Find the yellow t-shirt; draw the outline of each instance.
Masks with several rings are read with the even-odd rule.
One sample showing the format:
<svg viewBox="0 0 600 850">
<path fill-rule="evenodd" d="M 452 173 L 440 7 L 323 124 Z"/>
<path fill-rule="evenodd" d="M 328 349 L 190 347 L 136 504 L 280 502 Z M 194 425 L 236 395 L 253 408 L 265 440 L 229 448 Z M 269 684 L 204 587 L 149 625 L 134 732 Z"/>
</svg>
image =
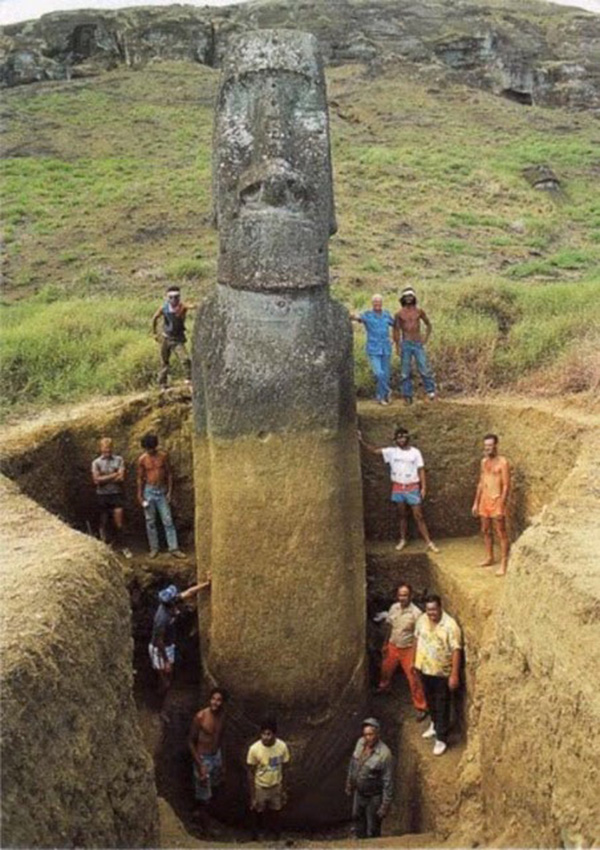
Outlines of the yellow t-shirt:
<svg viewBox="0 0 600 850">
<path fill-rule="evenodd" d="M 282 783 L 282 765 L 290 761 L 290 756 L 288 748 L 285 742 L 277 738 L 271 747 L 266 747 L 261 740 L 256 741 L 249 749 L 247 757 L 247 764 L 256 767 L 255 776 L 256 785 L 263 788 L 270 788 Z"/>
<path fill-rule="evenodd" d="M 452 668 L 451 662 L 453 650 L 461 649 L 461 631 L 455 620 L 444 612 L 438 624 L 432 623 L 426 613 L 422 614 L 417 621 L 415 629 L 415 637 L 417 641 L 415 660 L 415 667 L 423 673 L 432 676 L 450 676 Z"/>
</svg>

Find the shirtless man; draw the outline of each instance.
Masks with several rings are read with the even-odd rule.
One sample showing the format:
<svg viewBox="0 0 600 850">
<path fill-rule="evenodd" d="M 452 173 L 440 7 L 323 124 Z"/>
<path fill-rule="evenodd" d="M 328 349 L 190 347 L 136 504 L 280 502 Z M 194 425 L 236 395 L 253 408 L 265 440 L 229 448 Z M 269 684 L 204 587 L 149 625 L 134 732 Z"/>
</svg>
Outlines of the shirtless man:
<svg viewBox="0 0 600 850">
<path fill-rule="evenodd" d="M 137 464 L 137 499 L 144 512 L 147 534 L 150 550 L 150 558 L 155 558 L 159 552 L 159 545 L 156 518 L 157 511 L 161 518 L 170 554 L 177 558 L 186 558 L 185 554 L 179 549 L 177 534 L 172 518 L 170 507 L 173 484 L 173 478 L 167 451 L 158 448 L 159 440 L 155 433 L 146 433 L 141 440 L 141 446 L 146 450 L 139 458 Z"/>
<path fill-rule="evenodd" d="M 479 566 L 488 567 L 494 565 L 493 538 L 492 527 L 499 540 L 501 552 L 501 565 L 495 574 L 500 577 L 506 574 L 509 552 L 509 541 L 506 525 L 507 502 L 510 486 L 510 468 L 506 458 L 498 454 L 498 437 L 494 434 L 487 434 L 484 438 L 484 456 L 481 462 L 481 470 L 472 510 L 473 515 L 481 518 L 481 527 L 486 549 L 486 558 Z"/>
<path fill-rule="evenodd" d="M 208 706 L 197 712 L 193 719 L 188 737 L 188 746 L 193 759 L 194 792 L 197 805 L 195 817 L 201 828 L 205 830 L 207 826 L 207 817 L 206 806 L 213 797 L 216 789 L 223 781 L 224 774 L 221 744 L 225 720 L 225 704 L 227 696 L 224 690 L 214 687 L 210 693 Z"/>
<path fill-rule="evenodd" d="M 401 309 L 397 312 L 394 318 L 393 338 L 401 361 L 402 394 L 406 404 L 411 404 L 413 400 L 413 388 L 411 372 L 412 360 L 414 358 L 429 400 L 435 400 L 435 383 L 424 347 L 429 339 L 432 329 L 431 323 L 424 310 L 417 306 L 417 297 L 415 292 L 412 288 L 408 287 L 402 291 L 400 298 Z M 421 321 L 425 327 L 425 333 L 421 335 Z"/>
</svg>

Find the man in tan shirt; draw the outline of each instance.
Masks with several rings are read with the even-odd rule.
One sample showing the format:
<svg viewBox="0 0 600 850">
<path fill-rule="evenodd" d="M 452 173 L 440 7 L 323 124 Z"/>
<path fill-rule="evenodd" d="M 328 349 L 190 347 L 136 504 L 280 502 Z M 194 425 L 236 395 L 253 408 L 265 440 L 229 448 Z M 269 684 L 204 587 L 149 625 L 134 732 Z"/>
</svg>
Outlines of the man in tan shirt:
<svg viewBox="0 0 600 850">
<path fill-rule="evenodd" d="M 384 615 L 388 630 L 388 639 L 384 645 L 380 677 L 377 693 L 385 693 L 389 691 L 393 676 L 399 665 L 402 669 L 408 682 L 413 703 L 418 721 L 424 720 L 427 715 L 427 705 L 422 685 L 414 669 L 415 641 L 415 630 L 416 622 L 423 612 L 412 601 L 412 587 L 404 582 L 397 587 L 397 600 Z"/>
</svg>

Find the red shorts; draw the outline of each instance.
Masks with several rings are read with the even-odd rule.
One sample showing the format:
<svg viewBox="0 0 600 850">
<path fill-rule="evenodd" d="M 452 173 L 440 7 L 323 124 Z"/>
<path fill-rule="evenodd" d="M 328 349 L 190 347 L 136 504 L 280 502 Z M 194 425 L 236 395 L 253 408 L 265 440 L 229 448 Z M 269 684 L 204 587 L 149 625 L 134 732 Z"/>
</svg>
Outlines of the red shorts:
<svg viewBox="0 0 600 850">
<path fill-rule="evenodd" d="M 495 497 L 481 498 L 478 509 L 478 513 L 481 518 L 489 518 L 498 519 L 505 518 L 506 514 L 506 510 L 503 511 L 499 496 Z"/>
</svg>

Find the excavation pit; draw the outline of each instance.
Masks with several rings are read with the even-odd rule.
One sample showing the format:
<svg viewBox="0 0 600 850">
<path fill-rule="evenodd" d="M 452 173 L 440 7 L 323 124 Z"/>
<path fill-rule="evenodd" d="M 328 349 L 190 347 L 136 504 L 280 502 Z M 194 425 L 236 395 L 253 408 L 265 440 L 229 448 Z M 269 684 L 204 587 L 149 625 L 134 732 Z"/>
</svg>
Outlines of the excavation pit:
<svg viewBox="0 0 600 850">
<path fill-rule="evenodd" d="M 598 793 L 593 780 L 583 790 L 573 779 L 579 769 L 569 767 L 570 756 L 557 741 L 531 755 L 524 740 L 540 719 L 523 716 L 523 703 L 543 693 L 550 707 L 538 710 L 573 747 L 582 768 L 599 756 L 583 732 L 597 724 L 600 708 L 593 686 L 600 613 L 600 589 L 593 555 L 598 446 L 593 417 L 564 414 L 528 404 L 472 401 L 384 408 L 365 401 L 359 408 L 360 427 L 367 442 L 389 446 L 395 424 L 407 426 L 427 461 L 429 495 L 425 508 L 429 528 L 442 552 L 431 556 L 414 536 L 405 552 L 396 553 L 397 526 L 386 467 L 378 457 L 362 456 L 369 613 L 390 603 L 399 579 L 409 580 L 417 591 L 437 591 L 465 631 L 465 689 L 456 705 L 452 745 L 443 759 L 434 761 L 414 719 L 403 680 L 395 680 L 392 696 L 372 698 L 367 709 L 383 719 L 385 739 L 397 756 L 397 799 L 384 827 L 388 834 L 420 833 L 429 847 L 449 836 L 467 841 L 493 841 L 497 838 L 524 846 L 558 846 L 561 834 L 594 840 Z M 92 405 L 3 433 L 1 470 L 24 494 L 86 536 L 66 530 L 61 580 L 68 594 L 73 545 L 97 553 L 119 571 L 130 593 L 138 722 L 147 749 L 154 757 L 157 789 L 187 828 L 191 811 L 190 765 L 185 740 L 190 719 L 203 700 L 195 616 L 183 619 L 180 640 L 182 660 L 166 712 L 170 723 L 162 725 L 153 698 L 155 684 L 147 660 L 147 644 L 157 588 L 172 580 L 184 587 L 195 580 L 195 559 L 177 563 L 166 556 L 148 562 L 142 517 L 135 507 L 133 466 L 142 433 L 154 429 L 170 452 L 175 473 L 175 515 L 184 548 L 192 554 L 193 502 L 189 393 L 172 391 L 161 400 L 153 395 Z M 513 551 L 508 579 L 497 580 L 490 571 L 476 568 L 483 549 L 470 511 L 481 452 L 481 437 L 490 430 L 496 432 L 515 472 L 511 504 Z M 100 436 L 109 434 L 128 463 L 126 509 L 134 562 L 117 561 L 103 545 L 87 536 L 97 530 L 89 468 Z M 7 498 L 17 509 L 6 530 L 9 555 L 5 575 L 13 577 L 13 553 L 37 508 L 20 508 L 22 496 L 8 483 Z M 540 790 L 527 794 L 528 759 L 533 758 L 537 770 L 552 775 L 553 797 Z M 578 655 L 566 654 L 551 624 L 560 618 L 577 637 Z M 74 824 L 70 839 L 85 846 L 87 833 L 69 809 L 69 796 L 62 797 L 64 829 Z M 343 836 L 346 824 L 324 829 L 327 801 L 313 824 L 318 840 Z M 224 827 L 222 839 L 244 838 L 243 806 L 232 806 L 233 826 Z M 30 698 L 29 686 L 16 676 L 7 686 L 25 705 Z M 47 549 L 36 525 L 26 546 L 39 546 L 41 562 Z M 19 767 L 20 787 L 26 789 L 29 754 L 25 747 Z M 372 674 L 376 675 L 377 636 L 370 625 L 368 648 L 372 651 Z M 56 816 L 38 805 L 39 821 L 51 832 Z M 241 761 L 231 796 L 242 798 Z M 22 834 L 12 828 L 10 796 L 6 801 L 8 833 Z M 9 631 L 11 598 L 3 640 L 15 649 Z M 10 741 L 23 741 L 18 725 L 8 730 Z M 15 783 L 10 761 L 5 767 L 4 783 Z M 555 599 L 564 593 L 569 602 L 566 612 Z M 32 846 L 36 842 L 36 826 L 25 837 Z M 530 599 L 536 599 L 534 618 L 528 617 Z M 18 649 L 10 669 L 20 670 Z M 25 592 L 17 581 L 11 597 Z M 66 747 L 73 731 L 63 728 Z M 578 720 L 561 727 L 563 716 Z M 572 510 L 574 498 L 585 514 Z M 92 622 L 88 638 L 98 639 Z M 516 712 L 520 728 L 510 723 Z M 561 770 L 554 762 L 561 752 Z"/>
</svg>

